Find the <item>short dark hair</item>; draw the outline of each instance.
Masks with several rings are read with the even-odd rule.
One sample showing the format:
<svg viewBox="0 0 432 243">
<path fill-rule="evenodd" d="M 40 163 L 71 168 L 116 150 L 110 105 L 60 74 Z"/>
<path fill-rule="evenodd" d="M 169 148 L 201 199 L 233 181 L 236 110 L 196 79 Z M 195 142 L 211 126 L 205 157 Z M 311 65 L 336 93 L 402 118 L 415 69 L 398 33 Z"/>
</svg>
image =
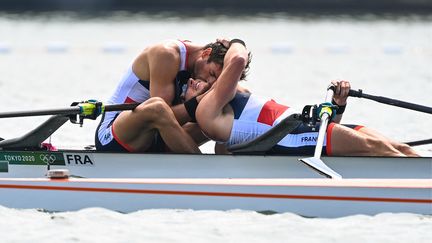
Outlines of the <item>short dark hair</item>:
<svg viewBox="0 0 432 243">
<path fill-rule="evenodd" d="M 212 50 L 209 57 L 207 61 L 207 63 L 213 62 L 222 66 L 223 68 L 224 62 L 224 58 L 228 50 L 222 43 L 218 42 L 213 42 L 215 43 L 210 43 L 206 45 L 203 49 L 204 50 L 208 48 L 211 48 Z M 244 70 L 241 75 L 240 80 L 246 80 L 246 77 L 249 71 L 249 65 L 251 61 L 252 55 L 250 51 L 248 54 L 248 60 L 247 65 L 246 65 Z"/>
</svg>

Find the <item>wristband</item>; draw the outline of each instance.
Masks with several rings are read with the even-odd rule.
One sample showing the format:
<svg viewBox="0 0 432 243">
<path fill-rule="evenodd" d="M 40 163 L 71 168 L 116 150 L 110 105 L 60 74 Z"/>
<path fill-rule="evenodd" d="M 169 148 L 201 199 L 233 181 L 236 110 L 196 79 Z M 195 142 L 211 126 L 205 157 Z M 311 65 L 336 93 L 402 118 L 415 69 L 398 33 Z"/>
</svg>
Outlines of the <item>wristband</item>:
<svg viewBox="0 0 432 243">
<path fill-rule="evenodd" d="M 185 102 L 184 103 L 185 108 L 190 117 L 192 122 L 196 122 L 196 117 L 195 115 L 198 104 L 196 97 L 194 97 Z"/>
<path fill-rule="evenodd" d="M 337 115 L 340 115 L 344 113 L 346 106 L 347 105 L 343 105 L 343 106 L 337 104 L 333 98 L 332 103 L 333 105 L 337 105 L 338 107 L 338 108 L 336 112 Z"/>
<path fill-rule="evenodd" d="M 245 48 L 246 46 L 245 42 L 239 39 L 233 39 L 229 42 L 229 46 L 230 46 L 234 43 L 239 43 L 242 44 Z"/>
</svg>

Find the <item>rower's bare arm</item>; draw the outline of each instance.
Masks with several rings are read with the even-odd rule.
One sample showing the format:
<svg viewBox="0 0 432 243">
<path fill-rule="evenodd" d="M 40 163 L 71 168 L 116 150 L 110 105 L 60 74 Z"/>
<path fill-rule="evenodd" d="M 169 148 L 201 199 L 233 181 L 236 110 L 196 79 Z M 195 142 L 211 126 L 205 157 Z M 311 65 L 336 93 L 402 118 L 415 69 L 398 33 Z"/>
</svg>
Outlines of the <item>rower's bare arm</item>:
<svg viewBox="0 0 432 243">
<path fill-rule="evenodd" d="M 225 107 L 234 97 L 237 90 L 238 81 L 240 78 L 242 73 L 248 62 L 248 52 L 244 46 L 238 43 L 234 43 L 229 49 L 224 60 L 224 67 L 221 74 L 209 92 L 204 97 L 199 104 L 196 113 L 197 120 L 206 135 L 213 139 L 221 141 L 225 141 L 229 138 L 230 130 L 232 125 L 228 116 L 226 116 L 228 107 Z"/>
<path fill-rule="evenodd" d="M 345 107 L 346 106 L 350 88 L 351 88 L 349 81 L 345 80 L 332 80 L 331 83 L 335 86 L 334 97 L 333 95 L 333 100 L 337 105 L 341 107 Z M 340 123 L 343 115 L 342 113 L 336 115 L 335 119 L 333 119 L 333 122 Z"/>
<path fill-rule="evenodd" d="M 183 129 L 192 137 L 197 145 L 200 146 L 209 141 L 209 138 L 203 134 L 202 130 L 201 129 L 197 123 L 193 123 L 189 122 L 184 125 L 183 124 Z"/>
<path fill-rule="evenodd" d="M 174 81 L 176 77 L 180 63 L 180 57 L 175 47 L 167 45 L 160 44 L 148 50 L 148 58 L 150 74 L 150 91 L 151 97 L 160 97 L 165 100 L 165 102 L 171 106 L 175 95 L 175 86 Z M 171 107 L 178 122 L 182 125 L 191 120 L 183 104 Z"/>
<path fill-rule="evenodd" d="M 174 81 L 177 74 L 180 61 L 179 55 L 175 48 L 169 46 L 163 45 L 159 45 L 149 50 L 148 60 L 149 64 L 150 76 L 150 93 L 151 97 L 160 97 L 165 100 L 167 104 L 171 105 L 173 100 L 175 96 L 175 86 Z"/>
<path fill-rule="evenodd" d="M 248 62 L 248 51 L 242 44 L 238 43 L 233 43 L 228 50 L 225 56 L 224 61 L 224 67 L 221 74 L 214 85 L 215 99 L 213 101 L 220 109 L 231 101 L 234 97 L 238 87 L 238 82 Z"/>
</svg>

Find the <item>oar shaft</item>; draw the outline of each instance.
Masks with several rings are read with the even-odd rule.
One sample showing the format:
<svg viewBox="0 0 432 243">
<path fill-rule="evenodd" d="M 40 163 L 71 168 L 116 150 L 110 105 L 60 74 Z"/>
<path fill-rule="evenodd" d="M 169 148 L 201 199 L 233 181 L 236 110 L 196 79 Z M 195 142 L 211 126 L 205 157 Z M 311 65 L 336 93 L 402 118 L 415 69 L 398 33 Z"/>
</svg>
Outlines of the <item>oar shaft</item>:
<svg viewBox="0 0 432 243">
<path fill-rule="evenodd" d="M 320 158 L 322 153 L 322 149 L 324 142 L 325 135 L 327 130 L 328 120 L 329 122 L 330 117 L 328 113 L 324 113 L 321 118 L 321 122 L 319 131 L 318 135 L 317 144 L 315 149 L 314 156 L 316 158 Z M 334 92 L 333 88 L 329 88 L 327 91 L 325 102 L 331 102 L 333 98 Z"/>
<path fill-rule="evenodd" d="M 113 111 L 117 111 L 132 110 L 137 107 L 140 103 L 128 103 L 126 104 L 119 104 L 105 105 L 105 112 Z"/>
<path fill-rule="evenodd" d="M 4 112 L 0 113 L 0 118 L 25 117 L 30 116 L 34 116 L 55 115 L 71 115 L 78 114 L 82 111 L 80 111 L 80 107 L 69 107 L 67 108 L 52 109 L 46 110 L 25 111 L 13 112 Z"/>
<path fill-rule="evenodd" d="M 333 170 L 329 167 L 320 159 L 323 145 L 324 143 L 324 138 L 327 130 L 327 126 L 330 118 L 330 114 L 326 110 L 321 116 L 321 122 L 317 142 L 315 149 L 314 157 L 298 159 L 312 168 L 317 171 L 321 174 L 325 175 L 326 177 L 338 179 L 342 178 L 342 176 Z M 334 86 L 328 88 L 326 97 L 325 102 L 331 102 L 333 97 L 334 91 Z"/>
<path fill-rule="evenodd" d="M 27 111 L 23 111 L 5 112 L 0 113 L 0 118 L 26 117 L 33 116 L 57 115 L 75 115 L 82 114 L 83 110 L 79 105 L 77 106 L 73 106 L 64 108 L 40 110 Z M 118 111 L 131 110 L 135 108 L 140 104 L 138 103 L 129 103 L 127 104 L 119 104 L 105 105 L 104 110 L 105 112 L 114 111 Z"/>
<path fill-rule="evenodd" d="M 321 119 L 320 127 L 318 136 L 317 143 L 314 154 L 314 157 L 319 158 L 320 158 L 321 154 L 322 154 L 322 150 L 324 142 L 325 135 L 327 130 L 326 128 L 328 124 L 329 116 L 328 114 L 324 114 L 322 118 Z"/>
<path fill-rule="evenodd" d="M 373 100 L 377 102 L 390 105 L 399 107 L 413 110 L 430 114 L 432 114 L 432 107 L 429 107 L 417 104 L 407 102 L 395 99 L 393 99 L 385 97 L 372 95 L 363 93 L 362 90 L 357 91 L 355 90 L 350 90 L 349 92 L 349 96 L 368 99 Z"/>
<path fill-rule="evenodd" d="M 430 144 L 432 143 L 432 139 L 426 139 L 424 140 L 414 141 L 410 142 L 406 142 L 407 145 L 413 146 L 417 146 L 421 145 Z"/>
</svg>

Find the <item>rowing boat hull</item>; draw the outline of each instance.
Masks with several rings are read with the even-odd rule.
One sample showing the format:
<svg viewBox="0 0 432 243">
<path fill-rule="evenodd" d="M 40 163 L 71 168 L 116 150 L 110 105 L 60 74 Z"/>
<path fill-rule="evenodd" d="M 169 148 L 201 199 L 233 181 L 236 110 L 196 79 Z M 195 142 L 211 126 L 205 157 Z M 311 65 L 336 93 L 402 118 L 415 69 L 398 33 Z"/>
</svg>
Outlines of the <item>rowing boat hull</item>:
<svg viewBox="0 0 432 243">
<path fill-rule="evenodd" d="M 339 180 L 322 179 L 321 175 L 298 161 L 299 157 L 291 156 L 231 155 L 141 154 L 103 153 L 92 151 L 69 150 L 54 152 L 0 151 L 0 205 L 17 208 L 41 208 L 52 211 L 61 211 L 76 210 L 88 207 L 102 207 L 123 212 L 130 212 L 143 209 L 163 208 L 224 210 L 239 209 L 261 211 L 291 212 L 310 217 L 336 217 L 357 214 L 367 214 L 372 215 L 384 212 L 406 212 L 424 214 L 432 214 L 432 158 L 385 158 L 363 157 L 324 157 L 323 159 L 328 165 L 347 179 Z M 69 179 L 56 180 L 44 178 L 49 165 L 50 169 L 68 169 L 73 176 Z"/>
<path fill-rule="evenodd" d="M 373 215 L 384 212 L 400 213 L 405 212 L 420 214 L 432 214 L 432 179 L 344 179 L 340 180 L 318 179 L 89 179 L 77 178 L 56 180 L 44 179 L 18 179 L 0 178 L 0 204 L 8 207 L 21 208 L 41 208 L 52 211 L 66 211 L 92 207 L 102 207 L 122 212 L 131 212 L 144 209 L 168 208 L 176 209 L 213 210 L 225 210 L 238 209 L 259 211 L 290 212 L 309 217 L 338 217 L 357 214 Z"/>
<path fill-rule="evenodd" d="M 206 154 L 202 155 L 182 154 L 158 154 L 108 153 L 80 150 L 65 150 L 56 152 L 40 151 L 36 152 L 22 151 L 0 151 L 0 178 L 33 178 L 44 177 L 49 163 L 51 169 L 68 169 L 73 176 L 91 178 L 322 178 L 322 176 L 297 160 L 301 157 L 291 156 L 234 155 L 222 155 Z M 323 157 L 323 161 L 330 167 L 345 178 L 419 178 L 432 179 L 432 158 L 393 158 L 371 157 Z"/>
</svg>

